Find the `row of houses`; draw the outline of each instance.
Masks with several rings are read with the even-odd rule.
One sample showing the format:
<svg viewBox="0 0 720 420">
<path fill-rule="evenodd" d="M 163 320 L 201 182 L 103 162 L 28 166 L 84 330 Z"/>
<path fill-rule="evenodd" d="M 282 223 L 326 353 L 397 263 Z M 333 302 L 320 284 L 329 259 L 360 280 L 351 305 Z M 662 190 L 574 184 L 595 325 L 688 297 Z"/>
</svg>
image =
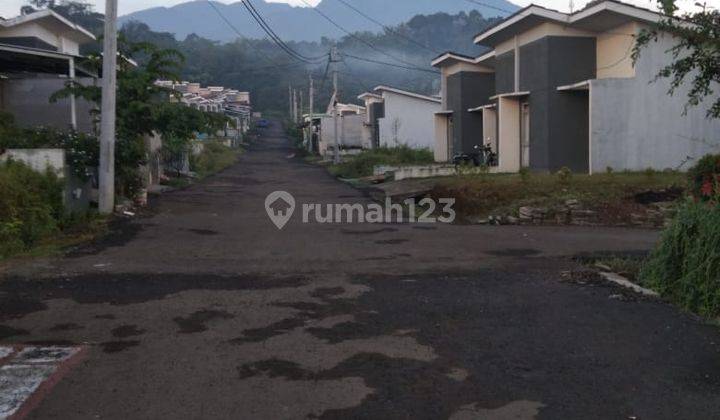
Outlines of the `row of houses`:
<svg viewBox="0 0 720 420">
<path fill-rule="evenodd" d="M 101 85 L 101 78 L 97 73 L 83 66 L 84 58 L 80 52 L 81 45 L 97 40 L 92 33 L 51 10 L 42 10 L 10 19 L 0 19 L 0 112 L 11 115 L 16 125 L 23 128 L 45 127 L 50 129 L 67 130 L 71 129 L 84 134 L 97 134 L 99 128 L 96 116 L 97 104 L 79 98 L 71 97 L 51 102 L 50 97 L 65 86 L 68 81 L 74 80 L 86 85 Z M 249 93 L 217 86 L 203 88 L 198 83 L 158 81 L 158 84 L 170 87 L 180 93 L 181 101 L 189 106 L 205 111 L 222 113 L 236 120 L 236 128 L 228 126 L 222 133 L 210 133 L 215 137 L 222 138 L 231 145 L 239 140 L 249 127 L 252 110 Z M 63 149 L 12 149 L 0 151 L 0 161 L 10 159 L 22 161 L 39 170 L 49 167 L 55 170 L 59 176 L 66 179 L 66 207 L 72 211 L 85 209 L 96 195 L 97 180 L 95 176 L 90 182 L 81 182 L 73 177 Z M 148 161 L 146 185 L 151 188 L 157 185 L 164 177 L 164 165 L 161 153 L 163 139 L 156 135 L 145 138 Z M 137 66 L 132 60 L 123 57 L 123 65 Z M 201 142 L 206 134 L 198 133 Z"/>
<path fill-rule="evenodd" d="M 688 87 L 682 87 L 669 97 L 669 80 L 655 78 L 660 69 L 673 60 L 668 51 L 675 41 L 669 34 L 662 35 L 643 50 L 636 62 L 632 56 L 636 35 L 664 18 L 656 12 L 612 0 L 599 0 L 574 13 L 564 13 L 535 5 L 528 6 L 474 37 L 475 44 L 486 47 L 487 53 L 474 57 L 448 51 L 430 63 L 440 71 L 440 96 L 427 96 L 383 86 L 359 96 L 365 105 L 363 125 L 367 139 L 360 143 L 369 147 L 406 145 L 411 147 L 432 149 L 437 162 L 450 162 L 456 155 L 473 152 L 478 147 L 487 145 L 499 157 L 492 171 L 512 173 L 525 168 L 537 171 L 555 171 L 565 166 L 578 173 L 604 172 L 609 168 L 617 170 L 678 169 L 708 153 L 718 153 L 720 145 L 720 121 L 706 118 L 712 100 L 686 109 Z"/>
</svg>

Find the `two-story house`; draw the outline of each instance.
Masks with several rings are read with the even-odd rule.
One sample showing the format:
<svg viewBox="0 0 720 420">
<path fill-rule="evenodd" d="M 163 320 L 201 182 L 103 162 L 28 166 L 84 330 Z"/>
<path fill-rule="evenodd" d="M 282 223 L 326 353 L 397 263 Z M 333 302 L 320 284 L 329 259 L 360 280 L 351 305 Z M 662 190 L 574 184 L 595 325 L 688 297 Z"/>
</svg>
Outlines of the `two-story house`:
<svg viewBox="0 0 720 420">
<path fill-rule="evenodd" d="M 578 12 L 567 14 L 534 5 L 525 8 L 476 36 L 475 43 L 492 49 L 488 54 L 475 58 L 446 54 L 433 62 L 448 74 L 446 84 L 448 106 L 445 112 L 452 111 L 454 125 L 456 113 L 477 115 L 475 122 L 482 134 L 473 129 L 472 139 L 482 138 L 484 143 L 491 142 L 499 154 L 499 172 L 514 172 L 524 167 L 542 171 L 553 171 L 565 166 L 577 172 L 599 172 L 607 169 L 630 170 L 678 168 L 683 164 L 715 150 L 720 141 L 720 121 L 705 118 L 711 101 L 689 109 L 683 116 L 687 99 L 685 86 L 669 97 L 669 82 L 663 79 L 653 80 L 660 69 L 673 60 L 668 50 L 675 40 L 668 34 L 646 47 L 636 63 L 631 59 L 635 38 L 640 31 L 663 19 L 659 13 L 611 0 L 603 0 L 592 3 Z M 450 85 L 453 76 L 483 72 L 494 74 L 494 93 L 488 96 L 475 90 L 454 92 Z M 462 109 L 455 110 L 452 101 L 462 103 Z M 441 134 L 443 125 L 436 125 L 436 131 Z M 492 84 L 487 80 L 484 89 Z"/>
</svg>

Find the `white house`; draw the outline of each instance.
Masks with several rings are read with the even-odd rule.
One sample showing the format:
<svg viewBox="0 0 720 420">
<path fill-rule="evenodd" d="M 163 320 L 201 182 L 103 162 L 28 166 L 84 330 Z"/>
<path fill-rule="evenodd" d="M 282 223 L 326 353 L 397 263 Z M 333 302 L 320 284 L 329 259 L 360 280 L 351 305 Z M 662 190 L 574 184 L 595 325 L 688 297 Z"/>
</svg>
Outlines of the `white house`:
<svg viewBox="0 0 720 420">
<path fill-rule="evenodd" d="M 384 106 L 384 116 L 378 118 L 378 141 L 380 147 L 390 147 L 407 146 L 417 149 L 433 149 L 435 144 L 434 133 L 434 114 L 441 110 L 441 98 L 423 95 L 386 86 L 379 86 L 374 89 L 375 93 L 381 96 Z"/>
</svg>

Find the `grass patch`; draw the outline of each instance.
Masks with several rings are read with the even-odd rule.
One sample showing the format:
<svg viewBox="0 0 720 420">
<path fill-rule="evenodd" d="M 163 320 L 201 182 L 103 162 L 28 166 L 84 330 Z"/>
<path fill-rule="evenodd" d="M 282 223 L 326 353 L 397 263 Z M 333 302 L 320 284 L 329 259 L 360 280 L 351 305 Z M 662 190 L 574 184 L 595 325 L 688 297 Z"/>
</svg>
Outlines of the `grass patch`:
<svg viewBox="0 0 720 420">
<path fill-rule="evenodd" d="M 686 186 L 685 174 L 674 172 L 626 172 L 589 175 L 583 174 L 568 174 L 564 172 L 560 174 L 479 174 L 446 178 L 439 181 L 430 195 L 435 198 L 450 197 L 457 199 L 455 207 L 461 217 L 485 217 L 492 215 L 516 213 L 518 208 L 524 206 L 541 207 L 549 209 L 563 205 L 569 200 L 577 200 L 583 208 L 597 210 L 602 216 L 604 222 L 611 223 L 629 222 L 628 218 L 631 213 L 644 210 L 649 202 L 678 200 Z M 656 191 L 656 195 L 644 196 L 648 191 Z"/>
<path fill-rule="evenodd" d="M 339 177 L 351 179 L 364 177 L 372 175 L 374 167 L 378 165 L 418 165 L 434 163 L 433 153 L 429 150 L 425 149 L 415 149 L 405 146 L 393 148 L 382 148 L 366 150 L 355 156 L 349 157 L 345 157 L 343 162 L 337 165 L 332 165 L 328 167 L 332 174 Z"/>
<path fill-rule="evenodd" d="M 208 142 L 204 144 L 203 150 L 199 155 L 191 157 L 191 170 L 195 172 L 201 179 L 223 170 L 237 162 L 238 156 L 243 152 L 239 149 L 233 148 L 224 145 L 218 142 Z"/>
<path fill-rule="evenodd" d="M 720 317 L 720 204 L 716 201 L 710 203 L 688 200 L 680 209 L 672 224 L 665 232 L 659 246 L 654 250 L 640 274 L 643 283 L 657 291 L 664 297 L 686 309 L 707 317 Z"/>
</svg>

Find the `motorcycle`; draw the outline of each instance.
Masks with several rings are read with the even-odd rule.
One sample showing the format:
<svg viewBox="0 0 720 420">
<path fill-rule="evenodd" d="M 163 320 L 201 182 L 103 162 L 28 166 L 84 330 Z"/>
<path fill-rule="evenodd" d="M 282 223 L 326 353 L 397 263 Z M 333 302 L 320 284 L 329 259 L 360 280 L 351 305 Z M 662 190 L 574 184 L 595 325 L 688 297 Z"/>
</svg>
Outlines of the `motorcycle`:
<svg viewBox="0 0 720 420">
<path fill-rule="evenodd" d="M 454 165 L 471 164 L 477 167 L 482 166 L 497 166 L 497 154 L 492 149 L 490 143 L 485 145 L 475 145 L 473 152 L 467 153 L 461 153 L 454 155 L 452 161 Z"/>
</svg>

